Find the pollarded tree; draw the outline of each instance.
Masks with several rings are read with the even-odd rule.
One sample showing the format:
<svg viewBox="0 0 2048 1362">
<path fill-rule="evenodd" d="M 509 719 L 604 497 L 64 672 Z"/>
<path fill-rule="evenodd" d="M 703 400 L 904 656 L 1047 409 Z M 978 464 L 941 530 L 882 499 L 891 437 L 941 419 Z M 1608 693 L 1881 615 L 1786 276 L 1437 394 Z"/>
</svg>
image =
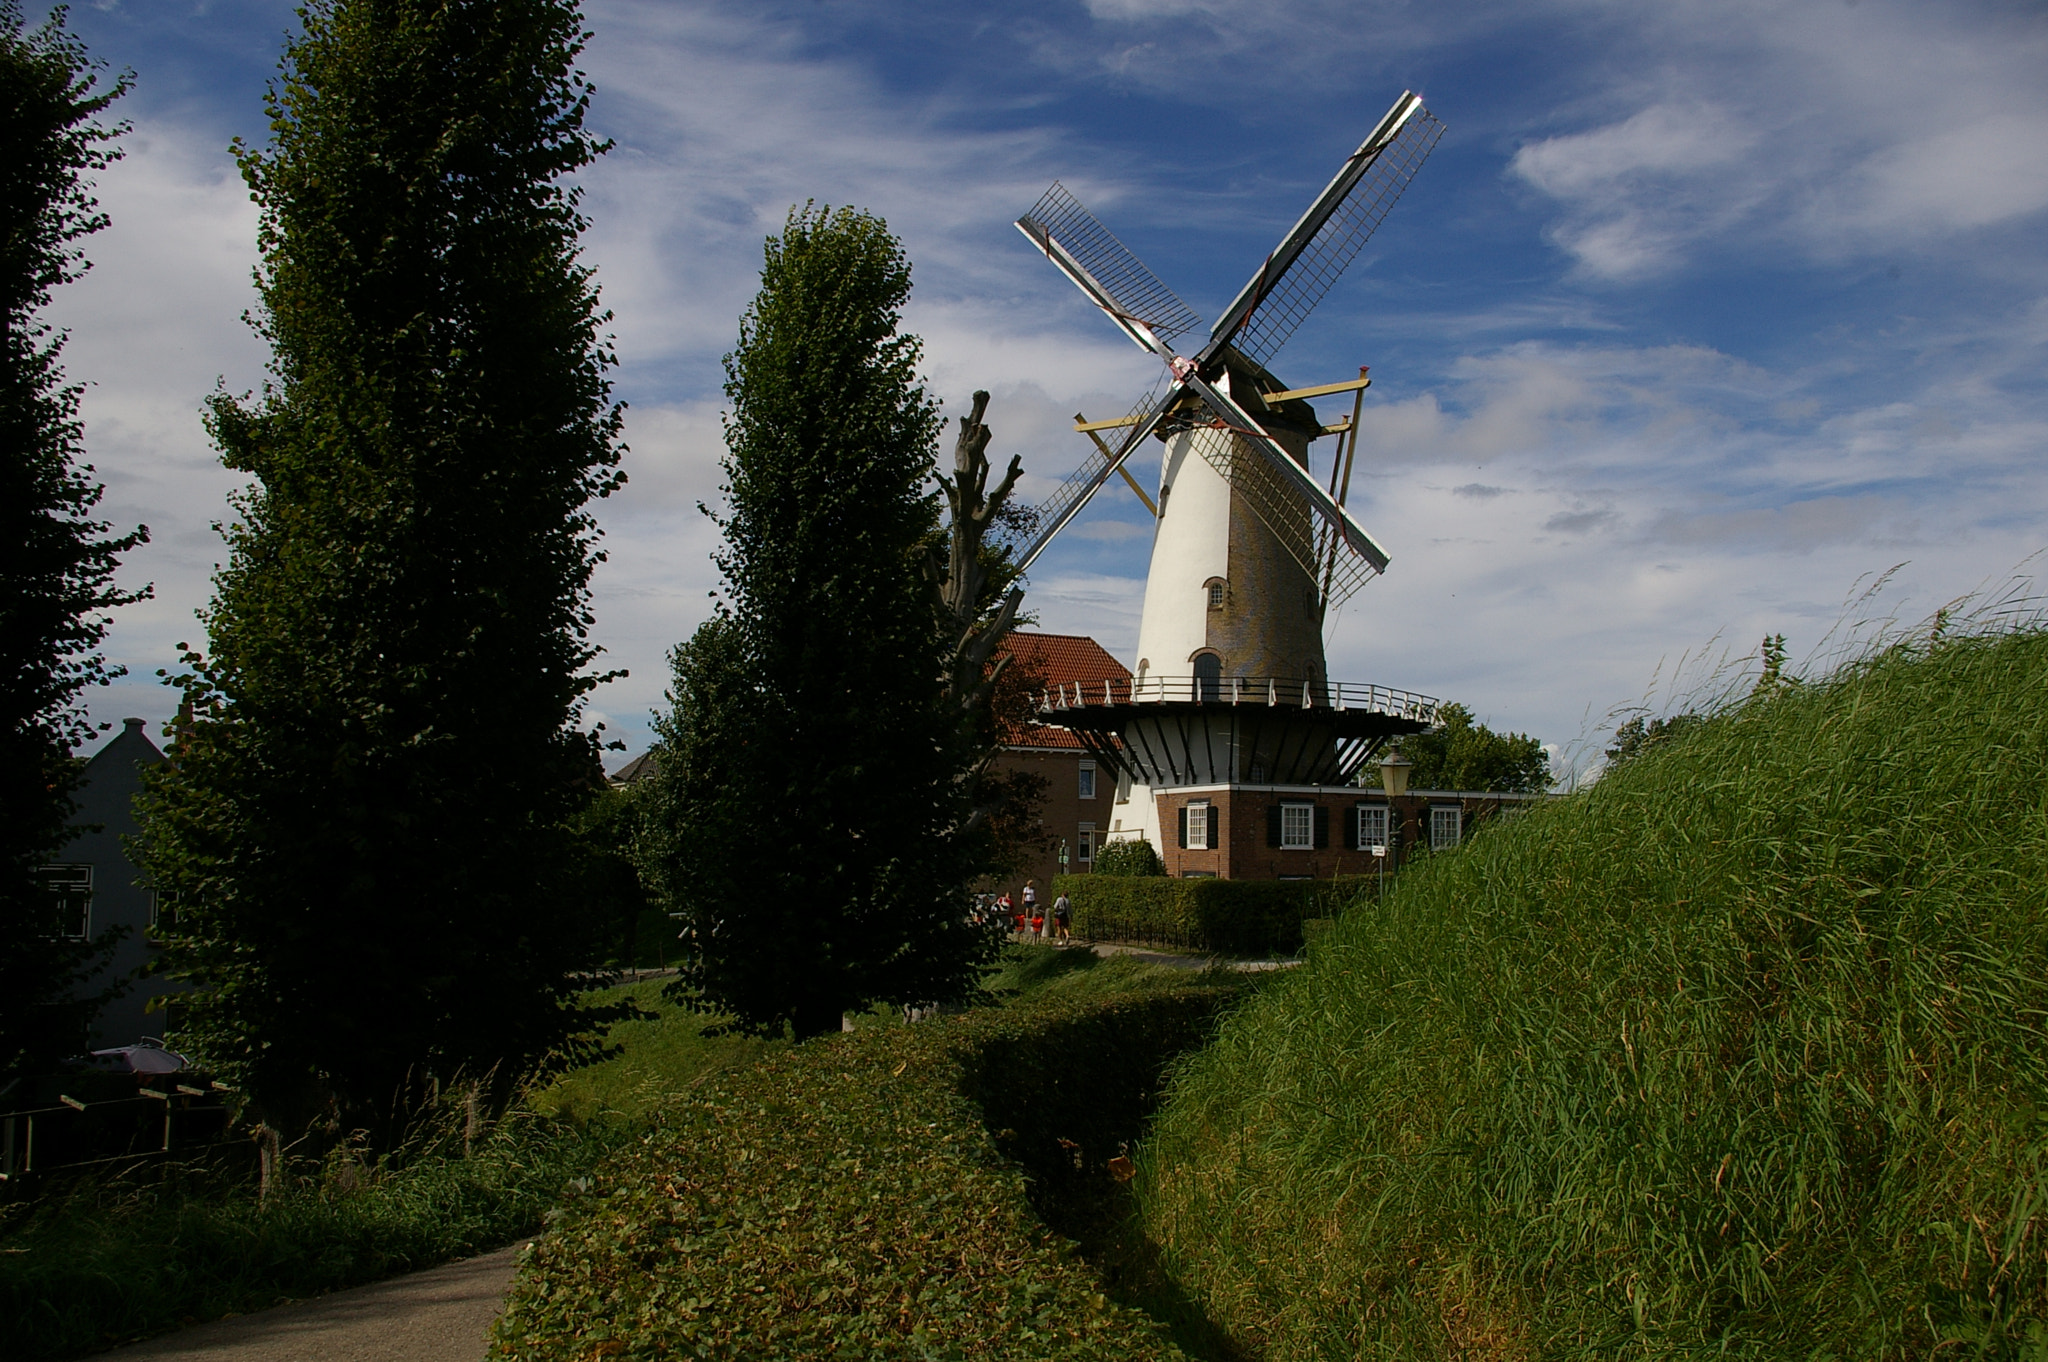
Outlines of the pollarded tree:
<svg viewBox="0 0 2048 1362">
<path fill-rule="evenodd" d="M 839 1028 L 841 1012 L 874 1001 L 923 1002 L 964 993 L 991 943 L 968 919 L 966 889 L 978 853 L 958 715 L 944 698 L 962 633 L 944 627 L 924 560 L 940 529 L 932 481 L 940 416 L 917 376 L 920 342 L 898 330 L 911 270 L 883 221 L 858 211 L 803 208 L 767 244 L 762 285 L 727 363 L 725 600 L 719 613 L 675 653 L 670 712 L 657 718 L 660 772 L 649 795 L 648 874 L 685 922 L 690 953 L 685 982 L 696 998 L 761 1031 L 790 1027 L 800 1037 Z M 980 618 L 979 599 L 959 619 Z"/>
<path fill-rule="evenodd" d="M 250 474 L 209 613 L 210 652 L 188 657 L 191 715 L 156 788 L 147 829 L 152 874 L 182 897 L 170 967 L 196 984 L 177 1039 L 249 1088 L 271 1120 L 299 1120 L 330 1099 L 357 1113 L 388 1106 L 402 1083 L 499 1066 L 502 1074 L 561 1045 L 590 1021 L 573 1001 L 588 933 L 561 905 L 574 900 L 568 826 L 600 777 L 594 740 L 576 729 L 591 676 L 589 577 L 600 556 L 588 502 L 617 488 L 619 409 L 610 403 L 603 312 L 579 254 L 577 194 L 562 181 L 605 149 L 584 128 L 590 88 L 573 66 L 586 35 L 570 0 L 322 0 L 307 6 L 268 97 L 272 136 L 267 148 L 237 147 L 245 177 L 262 208 L 259 329 L 273 347 L 272 382 L 258 399 L 215 398 L 209 424 L 227 466 Z"/>
<path fill-rule="evenodd" d="M 85 461 L 78 387 L 66 385 L 59 360 L 64 338 L 40 318 L 54 288 L 77 278 L 87 266 L 77 243 L 106 224 L 83 177 L 114 159 L 108 143 L 124 129 L 95 121 L 128 88 L 125 76 L 100 88 L 97 68 L 57 13 L 38 29 L 26 30 L 18 3 L 0 0 L 0 513 L 6 528 L 0 532 L 0 1079 L 78 1050 L 95 1000 L 73 996 L 98 955 L 96 943 L 65 938 L 34 872 L 64 839 L 76 769 L 68 750 L 92 736 L 79 700 L 84 689 L 117 676 L 98 652 L 110 610 L 148 594 L 121 591 L 113 583 L 119 556 L 147 540 L 146 529 L 115 536 L 91 515 L 104 490 Z"/>
</svg>

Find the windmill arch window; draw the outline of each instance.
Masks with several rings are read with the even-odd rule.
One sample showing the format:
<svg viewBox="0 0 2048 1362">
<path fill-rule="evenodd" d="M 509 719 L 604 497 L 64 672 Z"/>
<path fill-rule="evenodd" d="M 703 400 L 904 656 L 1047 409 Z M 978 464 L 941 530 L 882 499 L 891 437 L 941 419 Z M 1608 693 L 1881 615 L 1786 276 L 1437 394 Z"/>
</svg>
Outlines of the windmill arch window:
<svg viewBox="0 0 2048 1362">
<path fill-rule="evenodd" d="M 1204 652 L 1193 658 L 1193 672 L 1195 683 L 1196 698 L 1205 701 L 1214 701 L 1220 698 L 1221 690 L 1222 658 L 1214 652 Z"/>
<path fill-rule="evenodd" d="M 1205 585 L 1208 610 L 1219 611 L 1224 608 L 1227 588 L 1227 582 L 1222 577 L 1210 578 Z"/>
</svg>

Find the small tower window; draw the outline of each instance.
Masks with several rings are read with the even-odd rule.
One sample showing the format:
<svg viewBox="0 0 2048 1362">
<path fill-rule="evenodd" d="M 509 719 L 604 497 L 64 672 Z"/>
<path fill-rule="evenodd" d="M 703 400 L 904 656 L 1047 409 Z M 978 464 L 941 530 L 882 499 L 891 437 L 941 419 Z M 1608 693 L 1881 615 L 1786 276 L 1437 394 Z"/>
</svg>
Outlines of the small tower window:
<svg viewBox="0 0 2048 1362">
<path fill-rule="evenodd" d="M 1208 608 L 1212 610 L 1221 610 L 1224 605 L 1226 583 L 1221 579 L 1211 579 L 1206 586 Z"/>
</svg>

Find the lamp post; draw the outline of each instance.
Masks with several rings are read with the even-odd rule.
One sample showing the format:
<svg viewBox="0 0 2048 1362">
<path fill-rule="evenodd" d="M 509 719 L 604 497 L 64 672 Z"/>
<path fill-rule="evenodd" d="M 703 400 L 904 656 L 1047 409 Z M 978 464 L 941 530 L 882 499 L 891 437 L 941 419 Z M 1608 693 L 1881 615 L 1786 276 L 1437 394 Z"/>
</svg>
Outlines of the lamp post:
<svg viewBox="0 0 2048 1362">
<path fill-rule="evenodd" d="M 1388 844 L 1390 848 L 1398 846 L 1399 830 L 1398 815 L 1394 801 L 1405 795 L 1413 763 L 1401 755 L 1398 745 L 1390 748 L 1380 764 L 1382 787 L 1388 798 Z M 1380 858 L 1382 892 L 1386 857 L 1383 853 Z"/>
</svg>

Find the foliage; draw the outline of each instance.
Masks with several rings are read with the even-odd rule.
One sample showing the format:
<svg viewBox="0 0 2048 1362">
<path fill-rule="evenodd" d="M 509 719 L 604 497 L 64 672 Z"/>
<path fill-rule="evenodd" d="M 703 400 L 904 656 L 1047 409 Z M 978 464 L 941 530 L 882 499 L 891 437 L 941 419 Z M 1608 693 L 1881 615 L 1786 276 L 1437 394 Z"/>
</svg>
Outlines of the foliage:
<svg viewBox="0 0 2048 1362">
<path fill-rule="evenodd" d="M 714 1072 L 749 1064 L 783 1044 L 751 1037 L 709 1034 L 716 1025 L 698 1011 L 663 998 L 661 979 L 650 979 L 605 991 L 605 1000 L 632 1004 L 638 1014 L 613 1026 L 607 1033 L 608 1058 L 564 1072 L 529 1097 L 530 1106 L 544 1115 L 570 1117 L 582 1121 L 610 1115 L 640 1121 L 675 1092 Z"/>
<path fill-rule="evenodd" d="M 921 343 L 897 329 L 910 284 L 909 263 L 881 220 L 856 210 L 802 207 L 766 246 L 762 283 L 727 362 L 725 549 L 718 559 L 727 589 L 718 613 L 675 653 L 669 712 L 656 717 L 660 772 L 650 779 L 645 876 L 683 920 L 688 954 L 679 992 L 761 1034 L 821 1035 L 871 1002 L 919 1003 L 965 996 L 994 940 L 969 920 L 966 887 L 982 860 L 981 838 L 966 835 L 973 789 L 962 777 L 960 727 L 939 689 L 956 641 L 942 636 L 923 559 L 938 532 L 937 502 L 928 492 L 939 413 L 915 374 Z"/>
<path fill-rule="evenodd" d="M 93 732 L 78 699 L 84 690 L 121 674 L 97 652 L 108 624 L 105 612 L 147 596 L 114 586 L 118 557 L 147 540 L 146 528 L 115 537 L 91 515 L 104 490 L 85 461 L 78 386 L 66 384 L 59 360 L 65 338 L 40 318 L 54 290 L 88 268 L 78 243 L 107 224 L 83 177 L 119 156 L 108 144 L 126 128 L 96 121 L 129 86 L 124 75 L 103 88 L 82 44 L 64 29 L 61 9 L 37 30 L 26 30 L 17 0 L 0 0 L 0 510 L 8 529 L 0 533 L 0 809 L 0 1039 L 0 1082 L 77 1052 L 98 999 L 72 996 L 110 942 L 63 940 L 35 873 L 63 841 L 78 772 L 69 752 Z"/>
<path fill-rule="evenodd" d="M 428 1111 L 399 1151 L 377 1160 L 343 1147 L 323 1162 L 290 1161 L 290 1175 L 262 1201 L 245 1175 L 201 1164 L 88 1181 L 41 1201 L 15 1203 L 0 1210 L 0 1313 L 9 1323 L 9 1358 L 69 1358 L 192 1322 L 253 1310 L 490 1250 L 537 1228 L 555 1199 L 630 1134 L 624 1123 L 575 1124 L 516 1108 L 470 1132 L 470 1149 L 464 1153 L 465 1114 L 458 1099 Z"/>
<path fill-rule="evenodd" d="M 1265 990 L 1182 1075 L 1139 1165 L 1146 1222 L 1175 1272 L 1247 1349 L 1291 1358 L 1384 1355 L 1824 1357 L 2027 1356 L 2048 1329 L 2048 1261 L 2036 1250 L 2048 1156 L 2039 1095 L 2048 1089 L 2048 845 L 2042 791 L 2048 784 L 2048 632 L 1909 639 L 1826 677 L 1737 698 L 1566 800 L 1542 803 L 1462 851 L 1408 871 L 1383 902 L 1363 901 L 1320 939 L 1308 965 Z"/>
<path fill-rule="evenodd" d="M 238 149 L 244 176 L 262 208 L 259 333 L 272 345 L 274 383 L 258 398 L 215 397 L 209 426 L 228 467 L 250 474 L 208 615 L 211 656 L 187 655 L 187 717 L 149 801 L 146 851 L 151 875 L 181 898 L 169 965 L 199 986 L 180 1010 L 176 1042 L 255 1097 L 261 1114 L 288 1129 L 335 1100 L 366 1122 L 423 1075 L 520 1070 L 597 1020 L 574 1005 L 575 972 L 594 949 L 585 925 L 561 906 L 573 898 L 573 821 L 600 778 L 595 739 L 576 728 L 591 676 L 589 577 L 599 557 L 588 502 L 617 488 L 619 410 L 610 404 L 602 312 L 576 243 L 584 224 L 566 181 L 604 149 L 583 127 L 590 90 L 574 67 L 583 28 L 569 0 L 326 0 L 307 6 L 268 97 L 270 146 Z"/>
<path fill-rule="evenodd" d="M 577 869 L 574 911 L 592 929 L 595 965 L 631 968 L 663 966 L 673 954 L 674 925 L 646 891 L 636 868 L 642 821 L 641 803 L 634 788 L 621 789 L 605 784 L 594 790 L 588 804 L 571 820 Z"/>
<path fill-rule="evenodd" d="M 1054 1216 L 1114 1186 L 1106 1169 L 1139 1134 L 1168 1057 L 1201 1041 L 1232 990 L 1200 985 L 1102 1000 L 1029 1004 L 812 1040 L 745 1070 L 719 1075 L 670 1104 L 650 1139 L 627 1148 L 601 1169 L 588 1193 L 526 1259 L 496 1330 L 492 1357 L 892 1357 L 1145 1359 L 1180 1356 L 1152 1318 L 1106 1297 L 1098 1277 L 1032 1211 Z"/>
<path fill-rule="evenodd" d="M 1633 759 L 1654 746 L 1678 738 L 1704 722 L 1703 716 L 1691 713 L 1681 713 L 1665 717 L 1634 715 L 1617 728 L 1612 746 L 1606 749 L 1605 756 L 1610 766 Z"/>
<path fill-rule="evenodd" d="M 1147 839 L 1141 837 L 1112 841 L 1097 850 L 1092 873 L 1098 876 L 1124 877 L 1156 877 L 1164 875 L 1164 866 L 1158 854 Z"/>
<path fill-rule="evenodd" d="M 1536 738 L 1518 733 L 1496 734 L 1483 724 L 1474 725 L 1472 712 L 1462 704 L 1448 703 L 1439 708 L 1437 723 L 1430 730 L 1399 739 L 1400 753 L 1413 763 L 1408 786 L 1414 790 L 1449 790 L 1509 793 L 1542 793 L 1553 783 L 1548 754 Z M 1380 774 L 1378 766 L 1370 764 L 1361 772 L 1362 782 L 1371 788 L 1380 788 Z"/>
<path fill-rule="evenodd" d="M 1052 891 L 1067 894 L 1074 904 L 1073 933 L 1086 940 L 1138 941 L 1238 956 L 1292 954 L 1302 949 L 1304 920 L 1327 916 L 1368 889 L 1369 881 L 1351 877 L 1314 881 L 1261 881 L 1194 878 L 1106 876 L 1099 873 L 1056 877 Z"/>
</svg>

